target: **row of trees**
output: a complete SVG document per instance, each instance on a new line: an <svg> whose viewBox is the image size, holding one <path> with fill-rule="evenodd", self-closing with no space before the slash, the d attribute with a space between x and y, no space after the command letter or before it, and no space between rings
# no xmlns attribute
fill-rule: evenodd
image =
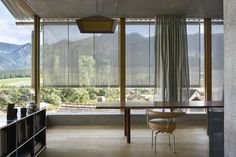
<svg viewBox="0 0 236 157"><path fill-rule="evenodd" d="M97 98L98 96L102 96L106 97L106 101L117 101L119 98L119 89L117 88L47 88L43 87L40 94L41 96L41 102L44 102L55 105L58 105L62 103L69 104L93 104L97 102ZM3 86L1 87L0 88L0 107L1 109L5 109L8 103L15 103L19 105L20 106L26 106L28 102L33 100L33 94L30 87L24 86L26 87L20 87L20 88L9 86Z"/></svg>
<svg viewBox="0 0 236 157"><path fill-rule="evenodd" d="M41 102L45 102L51 104L55 106L58 106L63 103L64 104L75 104L73 105L80 104L93 104L97 103L98 97L103 96L106 100L104 101L108 102L112 102L119 101L119 88L91 88L93 87L87 88L50 88L42 87L40 93L41 98ZM14 103L18 105L19 106L26 106L28 102L32 101L33 99L33 91L31 87L29 86L19 87L5 86L1 86L0 89L0 109L6 109L7 104L10 103ZM153 93L153 89L141 88L130 88L125 92L128 94L132 94L134 93L138 95L148 95L152 93Z"/></svg>
<svg viewBox="0 0 236 157"><path fill-rule="evenodd" d="M113 88L42 88L41 91L41 95L42 101L52 104L59 104L63 103L70 104L92 104L97 102L97 97L99 96L103 96L107 98L107 101L114 101L119 98L119 89Z"/></svg>
<svg viewBox="0 0 236 157"><path fill-rule="evenodd" d="M5 79L14 78L18 78L31 77L31 71L29 70L13 70L11 71L0 71L0 79Z"/></svg>

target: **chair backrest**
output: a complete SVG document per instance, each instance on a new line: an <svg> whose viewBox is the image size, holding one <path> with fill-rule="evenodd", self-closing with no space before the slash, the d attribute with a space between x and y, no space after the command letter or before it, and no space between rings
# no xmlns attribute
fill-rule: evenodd
<svg viewBox="0 0 236 157"><path fill-rule="evenodd" d="M155 118L163 118L167 119L171 118L175 119L173 118L177 118L185 114L182 112L159 112L151 110L147 110L146 113L148 117L152 119Z"/></svg>

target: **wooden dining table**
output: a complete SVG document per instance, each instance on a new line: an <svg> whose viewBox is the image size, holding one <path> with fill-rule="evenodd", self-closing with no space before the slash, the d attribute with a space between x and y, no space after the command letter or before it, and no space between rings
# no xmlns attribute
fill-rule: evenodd
<svg viewBox="0 0 236 157"><path fill-rule="evenodd" d="M163 101L143 102L133 102L129 101L131 102L126 102L123 104L119 102L109 103L104 102L96 104L96 108L99 109L123 109L124 111L124 133L127 138L127 143L131 143L131 116L130 111L133 109L181 109L200 108L207 109L208 112L210 108L223 108L224 106L224 102L222 101L176 101Z"/></svg>

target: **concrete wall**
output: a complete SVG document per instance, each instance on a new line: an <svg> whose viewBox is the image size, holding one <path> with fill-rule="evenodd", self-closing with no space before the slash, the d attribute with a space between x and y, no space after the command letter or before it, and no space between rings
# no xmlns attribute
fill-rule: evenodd
<svg viewBox="0 0 236 157"><path fill-rule="evenodd" d="M57 125L123 125L124 121L124 118L122 114L73 114L59 114L55 115L47 115L47 122L48 126ZM207 117L208 116L204 115L192 114L194 115L186 115L183 117L177 119L177 124L190 124L198 125L207 124ZM143 114L136 114L131 116L131 123L135 125L145 125L146 123L146 116Z"/></svg>
<svg viewBox="0 0 236 157"><path fill-rule="evenodd" d="M224 68L224 102L225 107L224 124L224 147L225 151L224 156L227 157L236 157L236 0L224 0L224 52L225 63Z"/></svg>

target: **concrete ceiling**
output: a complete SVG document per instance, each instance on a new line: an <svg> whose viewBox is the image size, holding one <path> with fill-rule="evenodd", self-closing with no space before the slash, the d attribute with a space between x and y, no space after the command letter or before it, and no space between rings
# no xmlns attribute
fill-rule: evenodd
<svg viewBox="0 0 236 157"><path fill-rule="evenodd" d="M98 14L101 15L116 18L116 17L139 18L150 18L154 17L158 15L183 15L187 17L210 17L219 18L223 17L223 0L98 0ZM96 4L97 0L25 0L35 13L42 18L78 18L96 15L97 13Z"/></svg>

